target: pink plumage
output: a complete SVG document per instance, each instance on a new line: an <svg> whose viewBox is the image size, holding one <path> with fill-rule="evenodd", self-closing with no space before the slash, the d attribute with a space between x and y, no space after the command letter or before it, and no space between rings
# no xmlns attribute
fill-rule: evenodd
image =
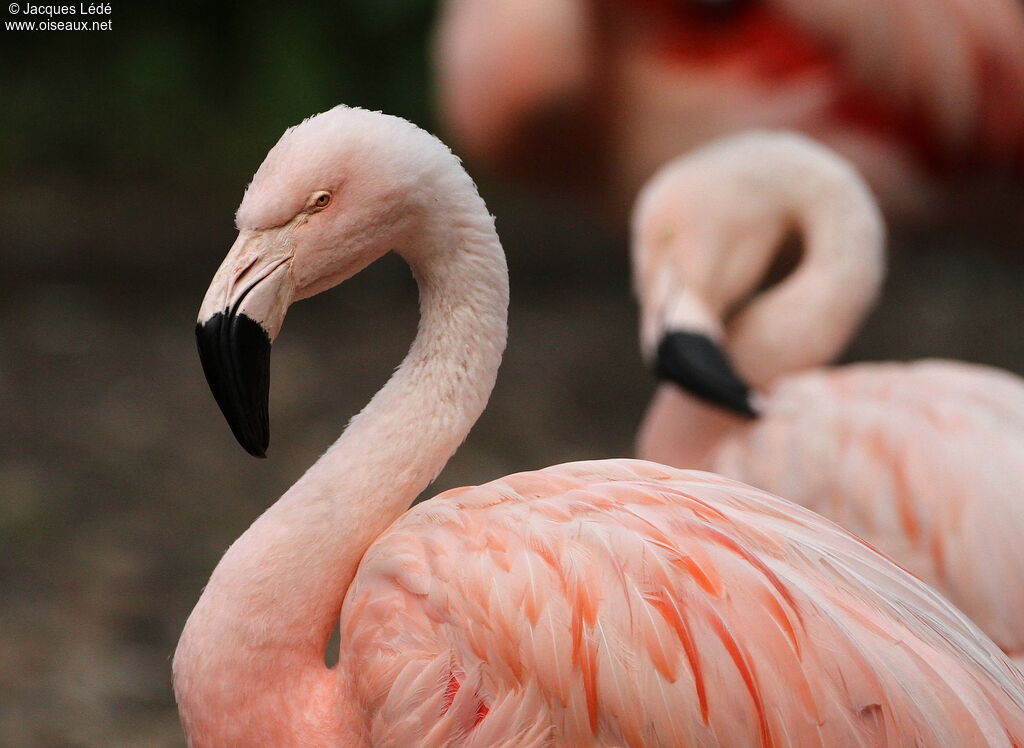
<svg viewBox="0 0 1024 748"><path fill-rule="evenodd" d="M882 235L879 219L856 175L820 147L795 136L762 133L723 141L667 167L645 194L636 218L638 290L645 307L646 337L654 339L666 329L702 329L721 344L744 378L758 385L756 420L739 419L700 401L667 382L661 386L640 430L639 455L672 465L713 470L786 497L837 521L949 596L1008 653L1024 656L1024 548L1019 540L1024 534L1024 381L1012 374L982 366L939 360L816 368L840 351L874 299L882 276ZM778 228L794 228L805 235L805 254L790 276L759 294L737 279L777 250ZM720 209L710 214L687 198L696 191ZM684 224L667 244L658 249L651 238ZM746 298L725 322L715 309L731 309L733 296Z"/></svg>
<svg viewBox="0 0 1024 748"><path fill-rule="evenodd" d="M980 161L1024 169L1024 10L1018 0L869 0L859 3L830 0L446 0L439 25L437 50L440 108L454 138L468 156L508 172L547 168L555 175L604 168L605 179L585 181L584 186L608 188L622 205L663 162L717 137L756 127L788 128L813 136L854 161L891 208L913 210L926 200L935 177ZM596 146L583 154L580 145Z"/></svg>
<svg viewBox="0 0 1024 748"><path fill-rule="evenodd" d="M574 463L453 491L409 509L465 437L488 401L505 344L508 276L493 219L458 160L437 140L401 119L340 106L287 131L257 172L237 213L239 236L212 282L200 310L197 336L207 380L239 441L254 455L266 452L269 351L290 303L342 282L394 247L410 265L420 286L421 322L410 352L386 384L320 459L226 551L187 622L174 657L174 687L186 736L192 746L351 746L864 745L1007 746L1024 744L1024 677L977 628L938 594L842 529L813 513L730 479L630 460ZM329 668L323 660L333 627L340 619L338 663Z"/></svg>
<svg viewBox="0 0 1024 748"><path fill-rule="evenodd" d="M937 594L828 520L748 486L707 473L680 471L641 461L611 460L558 466L440 495L406 513L367 550L342 612L342 676L371 715L368 738L373 745L721 745L866 746L915 744L932 746L1009 745L1024 733L1019 674L1008 667L970 623Z"/></svg>
<svg viewBox="0 0 1024 748"><path fill-rule="evenodd" d="M832 519L865 538L950 597L1006 651L1016 657L1024 656L1024 587L1024 546L1020 543L1024 521L1024 383L1017 377L988 368L945 361L927 361L911 364L860 364L785 377L767 396L761 417L753 424L724 435L709 463L715 470L785 496Z"/></svg>

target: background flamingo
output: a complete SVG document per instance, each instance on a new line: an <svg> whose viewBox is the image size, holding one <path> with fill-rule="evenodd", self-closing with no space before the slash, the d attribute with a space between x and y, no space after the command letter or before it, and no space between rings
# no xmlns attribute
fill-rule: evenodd
<svg viewBox="0 0 1024 748"><path fill-rule="evenodd" d="M506 337L507 272L493 222L469 177L444 145L402 119L341 106L287 131L257 172L237 213L239 237L214 278L200 311L197 336L208 381L238 440L254 455L266 450L269 348L291 303L344 281L395 246L411 266L421 291L421 325L403 364L327 452L226 552L188 621L174 658L175 689L185 729L192 745L371 744L375 745L848 744L1008 745L1024 740L1024 679L977 629L938 594L820 516L728 479L630 460L572 463L452 491L404 512L417 493L431 481L479 417L493 385ZM328 638L340 612L340 657L334 669L323 664Z"/></svg>
<svg viewBox="0 0 1024 748"><path fill-rule="evenodd" d="M640 456L680 467L705 467L786 496L841 523L947 594L1009 653L1024 654L1024 554L1019 539L1024 530L1024 381L1001 370L949 361L871 364L818 369L839 354L872 306L883 278L884 226L869 191L850 166L825 149L798 135L758 133L723 140L668 165L654 178L638 200L633 224L636 289L642 305L642 344L668 381L660 385L639 433ZM802 234L803 255L785 279L764 291L755 290L789 230ZM758 388L756 421L735 416L753 414L746 381Z"/></svg>
<svg viewBox="0 0 1024 748"><path fill-rule="evenodd" d="M787 127L812 135L853 160L890 205L900 210L919 208L932 177L980 161L1024 167L1024 8L1018 0L872 0L854 5L836 0L446 0L437 33L436 54L441 113L461 151L504 172L547 170L547 178L575 171L583 178L602 168L609 179L579 181L587 187L608 186L617 205L625 206L646 178L666 160L714 137L754 127Z"/></svg>

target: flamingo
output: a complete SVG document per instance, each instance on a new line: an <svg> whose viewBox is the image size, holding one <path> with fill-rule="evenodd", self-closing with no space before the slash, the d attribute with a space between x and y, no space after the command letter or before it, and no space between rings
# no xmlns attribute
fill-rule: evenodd
<svg viewBox="0 0 1024 748"><path fill-rule="evenodd" d="M237 210L238 238L214 277L200 309L197 330L201 358L212 391L241 446L261 457L268 447L269 352L290 303L336 286L393 248L409 263L420 287L421 323L403 364L323 456L225 552L185 626L173 660L174 688L190 745L498 746L609 745L860 745L1007 746L1024 743L1024 677L966 617L934 591L828 520L759 490L719 476L628 459L570 463L457 489L408 509L462 441L489 399L506 340L507 270L493 219L460 162L439 140L400 118L341 105L286 131L258 169ZM336 666L325 666L325 651L335 623L341 639Z"/></svg>
<svg viewBox="0 0 1024 748"><path fill-rule="evenodd" d="M797 134L761 132L724 139L664 166L637 200L633 222L635 284L642 308L642 346L663 377L639 432L638 455L679 467L707 468L784 496L831 518L885 552L944 593L1011 655L1024 656L1024 553L1019 540L1024 531L1024 381L1005 371L953 361L929 360L911 363L870 363L821 368L840 353L876 299L884 272L884 226L870 191L849 164L819 145ZM787 278L761 292L755 287L790 229L804 235L804 254Z"/></svg>
<svg viewBox="0 0 1024 748"><path fill-rule="evenodd" d="M578 184L609 189L614 204L625 207L650 175L668 159L719 136L755 128L791 128L817 138L855 162L894 213L920 216L936 195L938 179L981 161L1024 170L1024 6L1017 0L738 0L446 0L442 7L435 43L439 111L459 149L473 160L505 172L582 173ZM596 167L605 171L606 179L586 179Z"/></svg>

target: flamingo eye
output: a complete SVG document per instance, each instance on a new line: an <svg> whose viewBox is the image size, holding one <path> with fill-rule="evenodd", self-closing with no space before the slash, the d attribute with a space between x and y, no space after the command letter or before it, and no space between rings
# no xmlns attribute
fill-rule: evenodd
<svg viewBox="0 0 1024 748"><path fill-rule="evenodd" d="M317 193L312 202L312 208L321 209L327 207L330 203L332 198L331 193L324 191Z"/></svg>

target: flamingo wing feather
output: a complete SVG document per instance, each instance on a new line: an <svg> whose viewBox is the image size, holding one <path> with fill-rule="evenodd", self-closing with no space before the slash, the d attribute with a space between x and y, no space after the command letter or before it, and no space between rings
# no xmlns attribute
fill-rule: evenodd
<svg viewBox="0 0 1024 748"><path fill-rule="evenodd" d="M342 668L367 711L373 744L385 745L876 745L913 743L932 745L1010 745L1010 736L1024 737L1024 679L967 619L931 589L828 520L753 488L711 474L677 470L641 461L617 460L562 465L439 496L404 515L368 549L341 611Z"/></svg>
<svg viewBox="0 0 1024 748"><path fill-rule="evenodd" d="M1023 652L1024 588L1007 582L1024 576L1024 504L1020 500L1020 486L1024 484L1024 381L1006 372L957 362L932 360L908 364L861 364L807 372L780 380L766 400L767 410L759 422L730 431L709 460L710 468L785 496L840 523L949 596L1006 651L1018 656Z"/></svg>

